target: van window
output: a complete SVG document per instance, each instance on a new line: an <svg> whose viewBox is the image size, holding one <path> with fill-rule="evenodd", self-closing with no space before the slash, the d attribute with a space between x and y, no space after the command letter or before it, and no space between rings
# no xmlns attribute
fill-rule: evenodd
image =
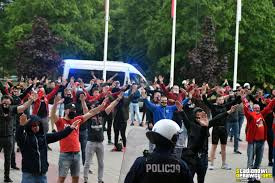
<svg viewBox="0 0 275 183"><path fill-rule="evenodd" d="M69 71L69 75L68 79L73 76L74 76L75 79L81 78L84 82L85 83L89 83L91 79L93 79L91 72L94 72L94 74L97 78L102 79L103 75L103 71L101 70L92 70L74 69L70 69ZM107 80L113 76L117 73L117 76L113 79L116 81L120 81L121 84L125 83L124 82L125 77L125 73L123 72L107 71L106 76L106 78Z"/></svg>
<svg viewBox="0 0 275 183"><path fill-rule="evenodd" d="M110 79L110 78L116 74L118 75L112 80L115 81L119 81L121 85L123 85L125 77L125 73L123 72L108 71L107 70L106 76L106 80Z"/></svg>
<svg viewBox="0 0 275 183"><path fill-rule="evenodd" d="M130 73L130 79L131 83L135 83L140 84L141 76L135 73Z"/></svg>
<svg viewBox="0 0 275 183"><path fill-rule="evenodd" d="M75 79L81 78L82 79L84 83L89 83L92 78L93 80L93 77L91 75L91 70L75 69L71 69L70 68L69 73L68 79L70 79L73 75ZM94 75L98 78L102 78L102 72L104 71L94 70Z"/></svg>

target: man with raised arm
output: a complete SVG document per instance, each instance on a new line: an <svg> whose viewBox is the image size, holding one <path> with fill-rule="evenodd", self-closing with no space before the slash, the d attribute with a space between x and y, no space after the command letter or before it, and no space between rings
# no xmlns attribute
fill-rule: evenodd
<svg viewBox="0 0 275 183"><path fill-rule="evenodd" d="M59 174L58 183L64 183L69 170L70 170L72 178L72 183L79 183L80 163L80 152L79 131L79 126L93 116L99 113L105 107L106 101L104 100L101 105L95 108L90 110L89 112L85 114L80 116L76 116L76 109L74 104L70 103L65 106L65 117L63 118L58 117L56 114L57 105L63 101L59 97L55 97L54 104L51 113L51 119L56 125L58 131L62 130L73 123L77 120L81 120L76 129L68 136L60 141L60 145L59 168Z"/></svg>

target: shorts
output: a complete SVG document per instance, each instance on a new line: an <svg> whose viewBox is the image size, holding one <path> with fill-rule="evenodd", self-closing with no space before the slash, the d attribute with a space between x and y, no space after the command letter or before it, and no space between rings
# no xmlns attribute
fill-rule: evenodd
<svg viewBox="0 0 275 183"><path fill-rule="evenodd" d="M219 142L220 139L222 145L226 145L227 143L227 138L228 136L226 128L222 126L218 126L220 127L214 127L212 133L212 144L217 145Z"/></svg>
<svg viewBox="0 0 275 183"><path fill-rule="evenodd" d="M67 152L65 153L60 153L59 160L59 176L62 177L66 177L68 173L69 169L72 177L78 177L80 173L80 153L78 152Z"/></svg>

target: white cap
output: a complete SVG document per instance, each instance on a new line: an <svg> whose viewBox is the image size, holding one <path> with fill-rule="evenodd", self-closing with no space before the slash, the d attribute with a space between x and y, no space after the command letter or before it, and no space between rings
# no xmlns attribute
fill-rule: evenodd
<svg viewBox="0 0 275 183"><path fill-rule="evenodd" d="M250 89L250 84L249 83L245 83L244 86L244 88L246 88Z"/></svg>
<svg viewBox="0 0 275 183"><path fill-rule="evenodd" d="M236 87L240 87L241 85L238 83L236 83Z"/></svg>

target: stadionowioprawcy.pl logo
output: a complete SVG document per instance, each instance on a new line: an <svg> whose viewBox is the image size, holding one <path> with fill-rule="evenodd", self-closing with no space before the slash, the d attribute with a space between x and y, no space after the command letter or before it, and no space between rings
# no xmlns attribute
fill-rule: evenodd
<svg viewBox="0 0 275 183"><path fill-rule="evenodd" d="M248 180L259 180L267 178L270 179L272 178L272 173L270 173L269 174L268 169L245 169L237 168L236 171L236 182L248 182Z"/></svg>

